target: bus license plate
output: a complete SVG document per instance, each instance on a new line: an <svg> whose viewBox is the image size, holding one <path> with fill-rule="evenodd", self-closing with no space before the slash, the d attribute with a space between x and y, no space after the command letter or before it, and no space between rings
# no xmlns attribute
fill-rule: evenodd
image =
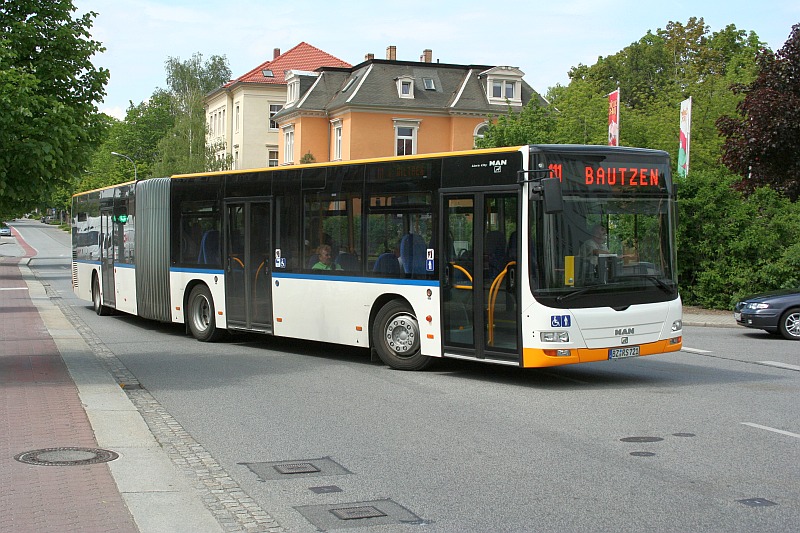
<svg viewBox="0 0 800 533"><path fill-rule="evenodd" d="M640 355L640 351L639 346L630 346L632 347L616 348L609 349L609 359L617 359L638 356Z"/></svg>

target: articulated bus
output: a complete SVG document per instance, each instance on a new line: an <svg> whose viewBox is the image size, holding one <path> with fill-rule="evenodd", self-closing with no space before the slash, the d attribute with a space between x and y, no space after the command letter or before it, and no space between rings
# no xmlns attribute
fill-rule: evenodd
<svg viewBox="0 0 800 533"><path fill-rule="evenodd" d="M535 145L518 147L182 175L131 182L73 196L73 287L77 296L91 302L99 316L114 310L164 322L181 323L199 341L215 341L227 332L249 332L368 348L384 363L396 369L421 370L437 358L448 357L530 368L626 358L681 350L682 342L682 309L676 281L675 195L667 152L606 146Z"/></svg>

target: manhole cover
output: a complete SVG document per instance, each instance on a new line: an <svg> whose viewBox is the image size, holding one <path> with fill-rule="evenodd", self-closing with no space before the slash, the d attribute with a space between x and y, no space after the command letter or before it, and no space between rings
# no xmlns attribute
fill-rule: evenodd
<svg viewBox="0 0 800 533"><path fill-rule="evenodd" d="M50 448L30 451L19 454L14 457L17 461L28 464L43 466L80 466L108 462L119 458L118 454L112 451L102 449L90 448L68 447L61 447L57 448Z"/></svg>
<svg viewBox="0 0 800 533"><path fill-rule="evenodd" d="M657 442L665 440L660 437L638 436L628 437L620 439L623 442L633 442L637 443L650 442Z"/></svg>

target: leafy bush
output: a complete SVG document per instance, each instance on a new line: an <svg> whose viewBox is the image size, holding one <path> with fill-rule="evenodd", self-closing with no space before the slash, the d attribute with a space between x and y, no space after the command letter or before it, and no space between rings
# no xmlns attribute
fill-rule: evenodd
<svg viewBox="0 0 800 533"><path fill-rule="evenodd" d="M712 308L730 308L739 297L751 293L799 285L800 280L800 204L793 203L773 189L761 188L748 197L733 188L740 178L722 169L711 171L698 171L679 183L679 201L678 258L681 290L684 302Z"/></svg>

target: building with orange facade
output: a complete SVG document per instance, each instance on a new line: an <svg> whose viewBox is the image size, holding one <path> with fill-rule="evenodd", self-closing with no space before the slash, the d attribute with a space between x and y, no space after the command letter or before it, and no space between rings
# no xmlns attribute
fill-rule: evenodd
<svg viewBox="0 0 800 533"><path fill-rule="evenodd" d="M519 110L533 98L546 103L523 78L524 73L516 67L433 63L431 50L425 50L418 61L397 61L395 46L387 47L387 59L380 60L369 54L362 63L352 67L324 66L314 70L293 69L286 72L287 96L283 108L271 118L280 131L278 164L293 164L311 161L321 162L472 149L491 117Z"/></svg>

